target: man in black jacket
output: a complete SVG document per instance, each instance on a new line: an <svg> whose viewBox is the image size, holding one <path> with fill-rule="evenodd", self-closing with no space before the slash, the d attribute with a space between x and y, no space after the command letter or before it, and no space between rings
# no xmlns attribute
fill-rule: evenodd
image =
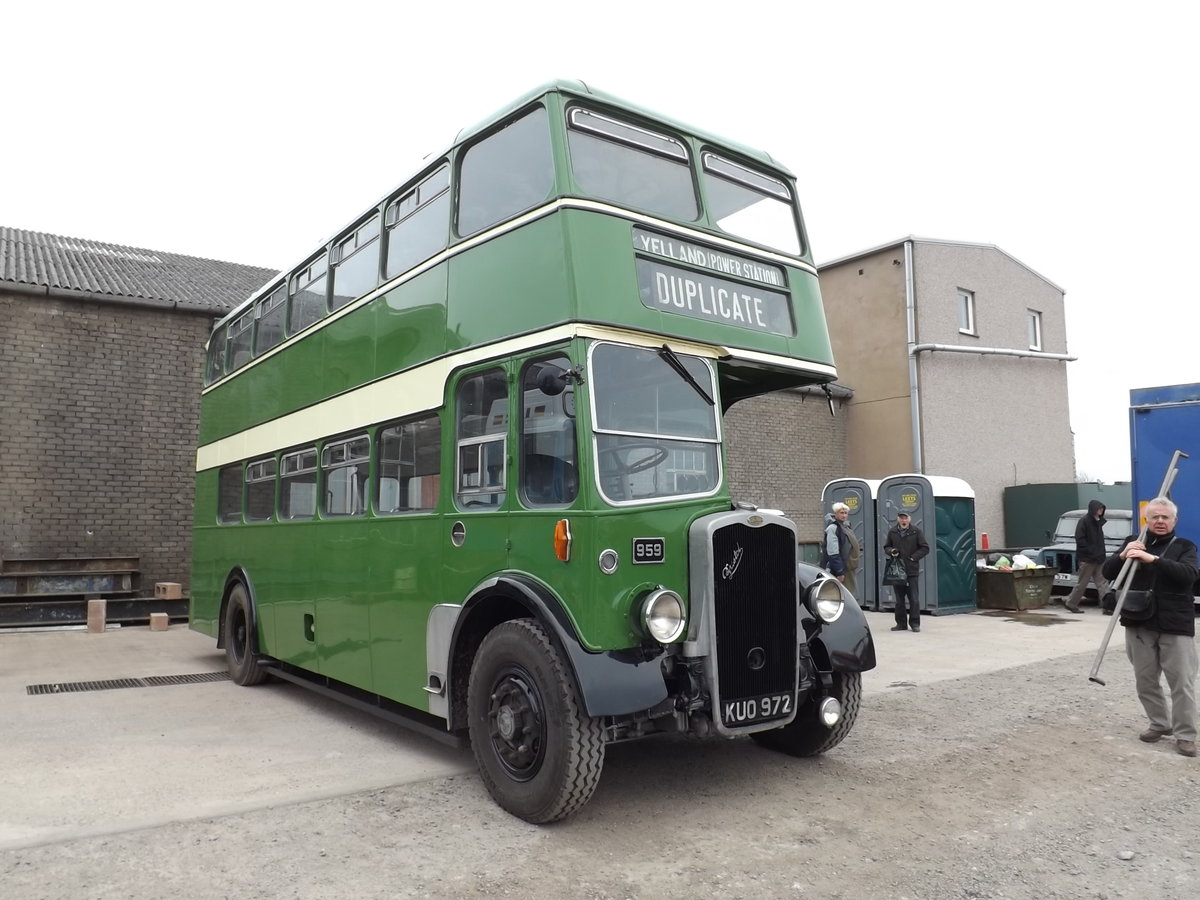
<svg viewBox="0 0 1200 900"><path fill-rule="evenodd" d="M1103 533L1105 505L1094 499L1089 502L1087 512L1078 522L1075 530L1076 554L1078 565L1078 582L1064 603L1066 609L1073 613L1082 613L1079 604L1085 593L1089 581L1095 581L1098 598L1103 598L1110 588L1101 570L1107 555Z"/></svg>
<svg viewBox="0 0 1200 900"><path fill-rule="evenodd" d="M896 524L888 532L884 547L886 556L900 558L904 563L908 584L892 586L895 596L895 625L892 631L902 631L910 628L914 632L920 632L920 607L917 582L920 571L919 561L929 554L930 548L921 530L912 523L909 512L898 511ZM908 609L906 625L905 606L906 597Z"/></svg>
<svg viewBox="0 0 1200 900"><path fill-rule="evenodd" d="M1166 497L1152 499L1145 509L1147 532L1144 542L1135 535L1127 538L1119 552L1106 560L1102 572L1108 579L1116 578L1127 559L1137 562L1129 585L1130 590L1153 591L1153 608L1149 618L1133 621L1122 615L1120 620L1125 629L1127 654L1133 666L1138 697L1149 719L1149 727L1138 736L1144 742L1153 743L1173 733L1178 754L1196 757L1196 717L1195 684L1200 663L1196 646L1192 587L1200 573L1196 544L1175 534L1178 507ZM1164 674L1170 691L1171 703L1169 710L1159 682Z"/></svg>

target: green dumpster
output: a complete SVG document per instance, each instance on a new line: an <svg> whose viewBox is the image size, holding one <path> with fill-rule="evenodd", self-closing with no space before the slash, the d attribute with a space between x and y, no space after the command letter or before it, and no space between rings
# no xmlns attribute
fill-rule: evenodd
<svg viewBox="0 0 1200 900"><path fill-rule="evenodd" d="M977 571L977 607L984 609L1022 610L1043 607L1049 603L1054 582L1055 569L1049 568L1036 568L1007 571L981 569Z"/></svg>

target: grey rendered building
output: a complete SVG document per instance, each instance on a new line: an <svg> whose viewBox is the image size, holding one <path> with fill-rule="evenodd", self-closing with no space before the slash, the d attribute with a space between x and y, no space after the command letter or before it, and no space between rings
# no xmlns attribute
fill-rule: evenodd
<svg viewBox="0 0 1200 900"><path fill-rule="evenodd" d="M970 484L976 496L976 532L989 534L991 546L1004 546L1003 491L1008 485L1075 481L1074 438L1070 427L1066 365L1068 360L1063 290L997 246L909 237L820 265L819 274L840 380L855 390L846 408L847 444L844 476L873 479L904 472L960 477Z"/></svg>

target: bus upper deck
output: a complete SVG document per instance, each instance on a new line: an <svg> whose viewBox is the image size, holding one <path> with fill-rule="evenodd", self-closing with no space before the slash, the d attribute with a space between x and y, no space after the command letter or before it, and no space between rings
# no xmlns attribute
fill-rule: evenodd
<svg viewBox="0 0 1200 900"><path fill-rule="evenodd" d="M531 343L565 323L597 323L721 348L722 402L793 384L831 382L835 373L819 292L790 173L761 154L657 117L577 83L557 82L537 90L466 134L422 171L218 323L209 344L201 446L427 362L526 335Z"/></svg>

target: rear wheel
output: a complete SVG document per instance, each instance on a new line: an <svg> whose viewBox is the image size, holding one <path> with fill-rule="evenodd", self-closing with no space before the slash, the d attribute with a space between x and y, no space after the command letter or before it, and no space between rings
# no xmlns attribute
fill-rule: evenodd
<svg viewBox="0 0 1200 900"><path fill-rule="evenodd" d="M856 720L861 702L862 691L861 674L856 672L851 673L833 672L833 687L829 694L840 702L843 716L832 726L825 726L818 720L816 712L820 697L806 704L792 723L779 729L754 733L750 736L762 746L794 756L803 757L816 755L831 749L841 743L851 730Z"/></svg>
<svg viewBox="0 0 1200 900"><path fill-rule="evenodd" d="M227 603L224 624L224 641L228 667L231 680L240 685L247 686L260 683L267 677L267 673L259 664L257 658L257 646L249 597L244 585L237 583L231 590Z"/></svg>
<svg viewBox="0 0 1200 900"><path fill-rule="evenodd" d="M483 783L497 804L512 814L537 825L563 818L583 807L596 788L604 761L604 744L600 721L585 715L572 676L561 655L540 624L527 618L501 623L485 637L473 662L468 689L468 712L471 743Z"/></svg>

